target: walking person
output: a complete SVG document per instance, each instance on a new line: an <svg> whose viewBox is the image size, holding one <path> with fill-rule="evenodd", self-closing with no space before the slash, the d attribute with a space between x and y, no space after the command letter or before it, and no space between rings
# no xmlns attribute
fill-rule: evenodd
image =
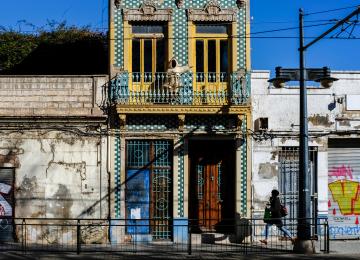
<svg viewBox="0 0 360 260"><path fill-rule="evenodd" d="M269 229L272 225L276 225L278 229L282 231L287 237L289 237L292 243L295 241L290 232L284 227L283 228L283 223L281 219L282 215L280 211L281 209L281 205L279 197L279 191L274 189L275 190L272 190L270 199L269 203L270 209L271 214L269 218L264 219L265 224L266 222L265 231L265 239L259 241L262 243L266 245L267 245L267 241L268 237Z"/></svg>

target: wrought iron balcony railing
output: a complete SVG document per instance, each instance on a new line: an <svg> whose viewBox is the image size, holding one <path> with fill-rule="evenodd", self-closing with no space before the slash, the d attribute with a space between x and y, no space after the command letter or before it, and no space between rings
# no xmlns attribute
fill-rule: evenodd
<svg viewBox="0 0 360 260"><path fill-rule="evenodd" d="M119 104L136 105L164 104L181 105L241 105L246 104L250 95L249 80L239 76L237 72L231 73L198 73L194 74L190 72L182 73L168 73L164 72L148 73L132 73L124 72L117 75L111 82L110 98L112 102Z"/></svg>

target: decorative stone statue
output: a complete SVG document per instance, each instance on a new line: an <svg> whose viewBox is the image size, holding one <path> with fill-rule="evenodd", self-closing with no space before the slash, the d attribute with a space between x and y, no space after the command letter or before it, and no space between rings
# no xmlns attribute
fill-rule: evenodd
<svg viewBox="0 0 360 260"><path fill-rule="evenodd" d="M179 7L179 9L183 7L184 5L184 0L176 0L176 5L178 9Z"/></svg>
<svg viewBox="0 0 360 260"><path fill-rule="evenodd" d="M122 3L122 0L114 0L114 5L115 5L117 9L119 9Z"/></svg>
<svg viewBox="0 0 360 260"><path fill-rule="evenodd" d="M242 8L244 8L246 4L246 0L237 0L236 3L239 9Z"/></svg>
<svg viewBox="0 0 360 260"><path fill-rule="evenodd" d="M168 68L168 69L166 73L166 80L164 85L162 86L166 89L172 94L176 94L179 87L180 87L181 83L181 74L186 73L184 72L190 71L190 67L188 66L180 66L178 65L178 61L174 58L173 58L169 61Z"/></svg>

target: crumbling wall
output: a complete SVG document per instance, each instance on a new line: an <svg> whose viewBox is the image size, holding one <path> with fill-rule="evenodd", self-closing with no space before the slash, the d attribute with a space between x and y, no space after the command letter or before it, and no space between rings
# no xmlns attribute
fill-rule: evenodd
<svg viewBox="0 0 360 260"><path fill-rule="evenodd" d="M58 131L45 132L41 131L32 131L20 133L14 132L9 133L2 131L0 135L0 167L15 167L15 216L21 218L25 217L38 218L107 218L107 200L103 198L106 194L108 177L106 171L106 139L95 136L80 136Z"/></svg>
<svg viewBox="0 0 360 260"><path fill-rule="evenodd" d="M252 74L252 114L254 123L260 118L268 118L268 128L259 132L252 143L253 149L252 175L253 195L253 213L261 216L265 204L268 199L273 188L278 188L279 180L279 156L278 151L283 147L299 147L299 87L292 87L276 89L267 81L270 77L269 71L258 71ZM349 95L357 95L359 93L360 72L336 72L333 76L340 79L330 88L321 88L308 85L308 125L310 137L310 146L317 147L317 168L318 212L319 216L327 214L327 200L328 196L327 185L328 166L327 157L327 141L329 136L344 135L346 131L355 131L359 126L360 111L347 111L347 99Z"/></svg>

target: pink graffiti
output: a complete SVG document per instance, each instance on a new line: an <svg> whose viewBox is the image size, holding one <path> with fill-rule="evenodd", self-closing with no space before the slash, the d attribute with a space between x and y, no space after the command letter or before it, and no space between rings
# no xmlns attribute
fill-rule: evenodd
<svg viewBox="0 0 360 260"><path fill-rule="evenodd" d="M339 167L333 167L329 172L329 176L338 178L340 177L344 177L346 180L348 176L351 179L353 179L352 170L350 166L347 166L343 165Z"/></svg>

